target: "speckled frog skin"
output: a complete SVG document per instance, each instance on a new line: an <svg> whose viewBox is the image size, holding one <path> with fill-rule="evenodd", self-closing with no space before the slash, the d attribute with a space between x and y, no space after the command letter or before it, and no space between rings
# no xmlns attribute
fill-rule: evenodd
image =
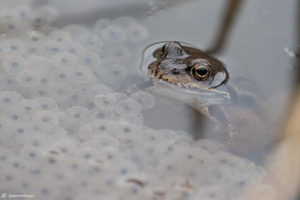
<svg viewBox="0 0 300 200"><path fill-rule="evenodd" d="M248 78L240 76L229 78L229 74L223 63L199 49L192 46L184 45L178 42L167 42L153 52L154 61L148 67L148 76L156 86L156 92L165 95L171 96L174 98L181 99L200 112L209 119L213 121L216 127L214 138L228 145L231 150L239 154L247 153L259 149L267 144L270 140L266 128L267 119L263 109L266 103L263 93L255 82Z"/></svg>

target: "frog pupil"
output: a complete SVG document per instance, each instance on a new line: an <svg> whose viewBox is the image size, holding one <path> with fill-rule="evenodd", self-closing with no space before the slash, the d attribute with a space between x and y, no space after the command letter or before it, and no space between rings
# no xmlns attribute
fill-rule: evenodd
<svg viewBox="0 0 300 200"><path fill-rule="evenodd" d="M207 67L202 66L200 67L196 70L196 71L199 76L203 76L207 75L208 71Z"/></svg>

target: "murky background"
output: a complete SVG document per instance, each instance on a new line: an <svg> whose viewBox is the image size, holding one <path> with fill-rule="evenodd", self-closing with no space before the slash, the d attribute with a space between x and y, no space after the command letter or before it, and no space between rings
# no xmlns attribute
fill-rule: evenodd
<svg viewBox="0 0 300 200"><path fill-rule="evenodd" d="M297 4L296 0L249 0L242 3L232 23L222 48L212 54L225 63L231 76L243 75L255 81L268 97L267 112L272 116L273 124L268 125L268 133L272 135L269 142L258 152L232 155L225 142L221 143L213 140L194 140L195 119L199 119L199 114L182 102L146 92L127 93L128 88L136 82L148 79L139 69L142 56L141 52L148 45L158 41L173 40L191 43L204 50L211 50L218 39L226 8L231 1L212 0L190 1L127 1L89 0L81 1L38 0L23 2L24 6L20 5L16 6L16 1L1 1L0 23L1 87L0 96L1 104L0 173L1 171L0 194L34 194L36 199L94 199L100 196L106 199L234 199L277 199L277 191L264 181L266 173L262 167L264 159L273 155L269 151L278 138L295 81L295 71L293 52L297 47ZM259 133L254 133L256 137L251 142L260 141ZM252 188L251 192L247 192L247 188ZM41 43L36 43L35 36Z"/></svg>

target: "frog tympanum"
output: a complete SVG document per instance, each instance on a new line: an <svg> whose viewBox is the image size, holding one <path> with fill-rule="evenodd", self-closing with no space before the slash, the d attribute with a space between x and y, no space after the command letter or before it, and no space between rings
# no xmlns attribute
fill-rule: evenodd
<svg viewBox="0 0 300 200"><path fill-rule="evenodd" d="M177 42L166 42L152 53L154 60L148 67L148 76L152 81L155 86L156 93L169 96L184 101L208 118L215 125L214 138L219 141L228 145L231 151L241 154L247 153L253 150L263 147L270 142L270 138L267 133L266 125L267 121L264 111L264 107L266 104L265 98L259 86L252 80L243 76L229 77L229 73L223 63L199 49L193 46Z"/></svg>

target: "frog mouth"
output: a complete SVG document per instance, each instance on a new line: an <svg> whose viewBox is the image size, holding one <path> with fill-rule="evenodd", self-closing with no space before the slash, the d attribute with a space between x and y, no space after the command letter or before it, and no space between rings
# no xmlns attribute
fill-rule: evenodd
<svg viewBox="0 0 300 200"><path fill-rule="evenodd" d="M211 86L212 80L210 80L199 82L185 82L179 81L175 78L164 74L157 74L157 70L155 68L151 68L148 73L148 77L153 81L151 82L155 82L155 81L167 86L168 85L169 85L179 90L192 91L195 93L203 93L203 91L208 90L209 90L209 92L215 91L215 87Z"/></svg>
<svg viewBox="0 0 300 200"><path fill-rule="evenodd" d="M169 88L173 90L181 91L182 93L187 94L201 95L210 96L215 96L220 95L224 97L222 98L229 99L230 99L230 96L226 90L221 90L223 89L218 90L214 88L210 88L206 85L208 84L202 84L202 88L200 85L197 87L193 86L190 84L184 84L179 82L175 82L171 81L167 78L163 78L157 79L154 75L150 75L149 77L153 83L155 85L159 85L160 87Z"/></svg>

